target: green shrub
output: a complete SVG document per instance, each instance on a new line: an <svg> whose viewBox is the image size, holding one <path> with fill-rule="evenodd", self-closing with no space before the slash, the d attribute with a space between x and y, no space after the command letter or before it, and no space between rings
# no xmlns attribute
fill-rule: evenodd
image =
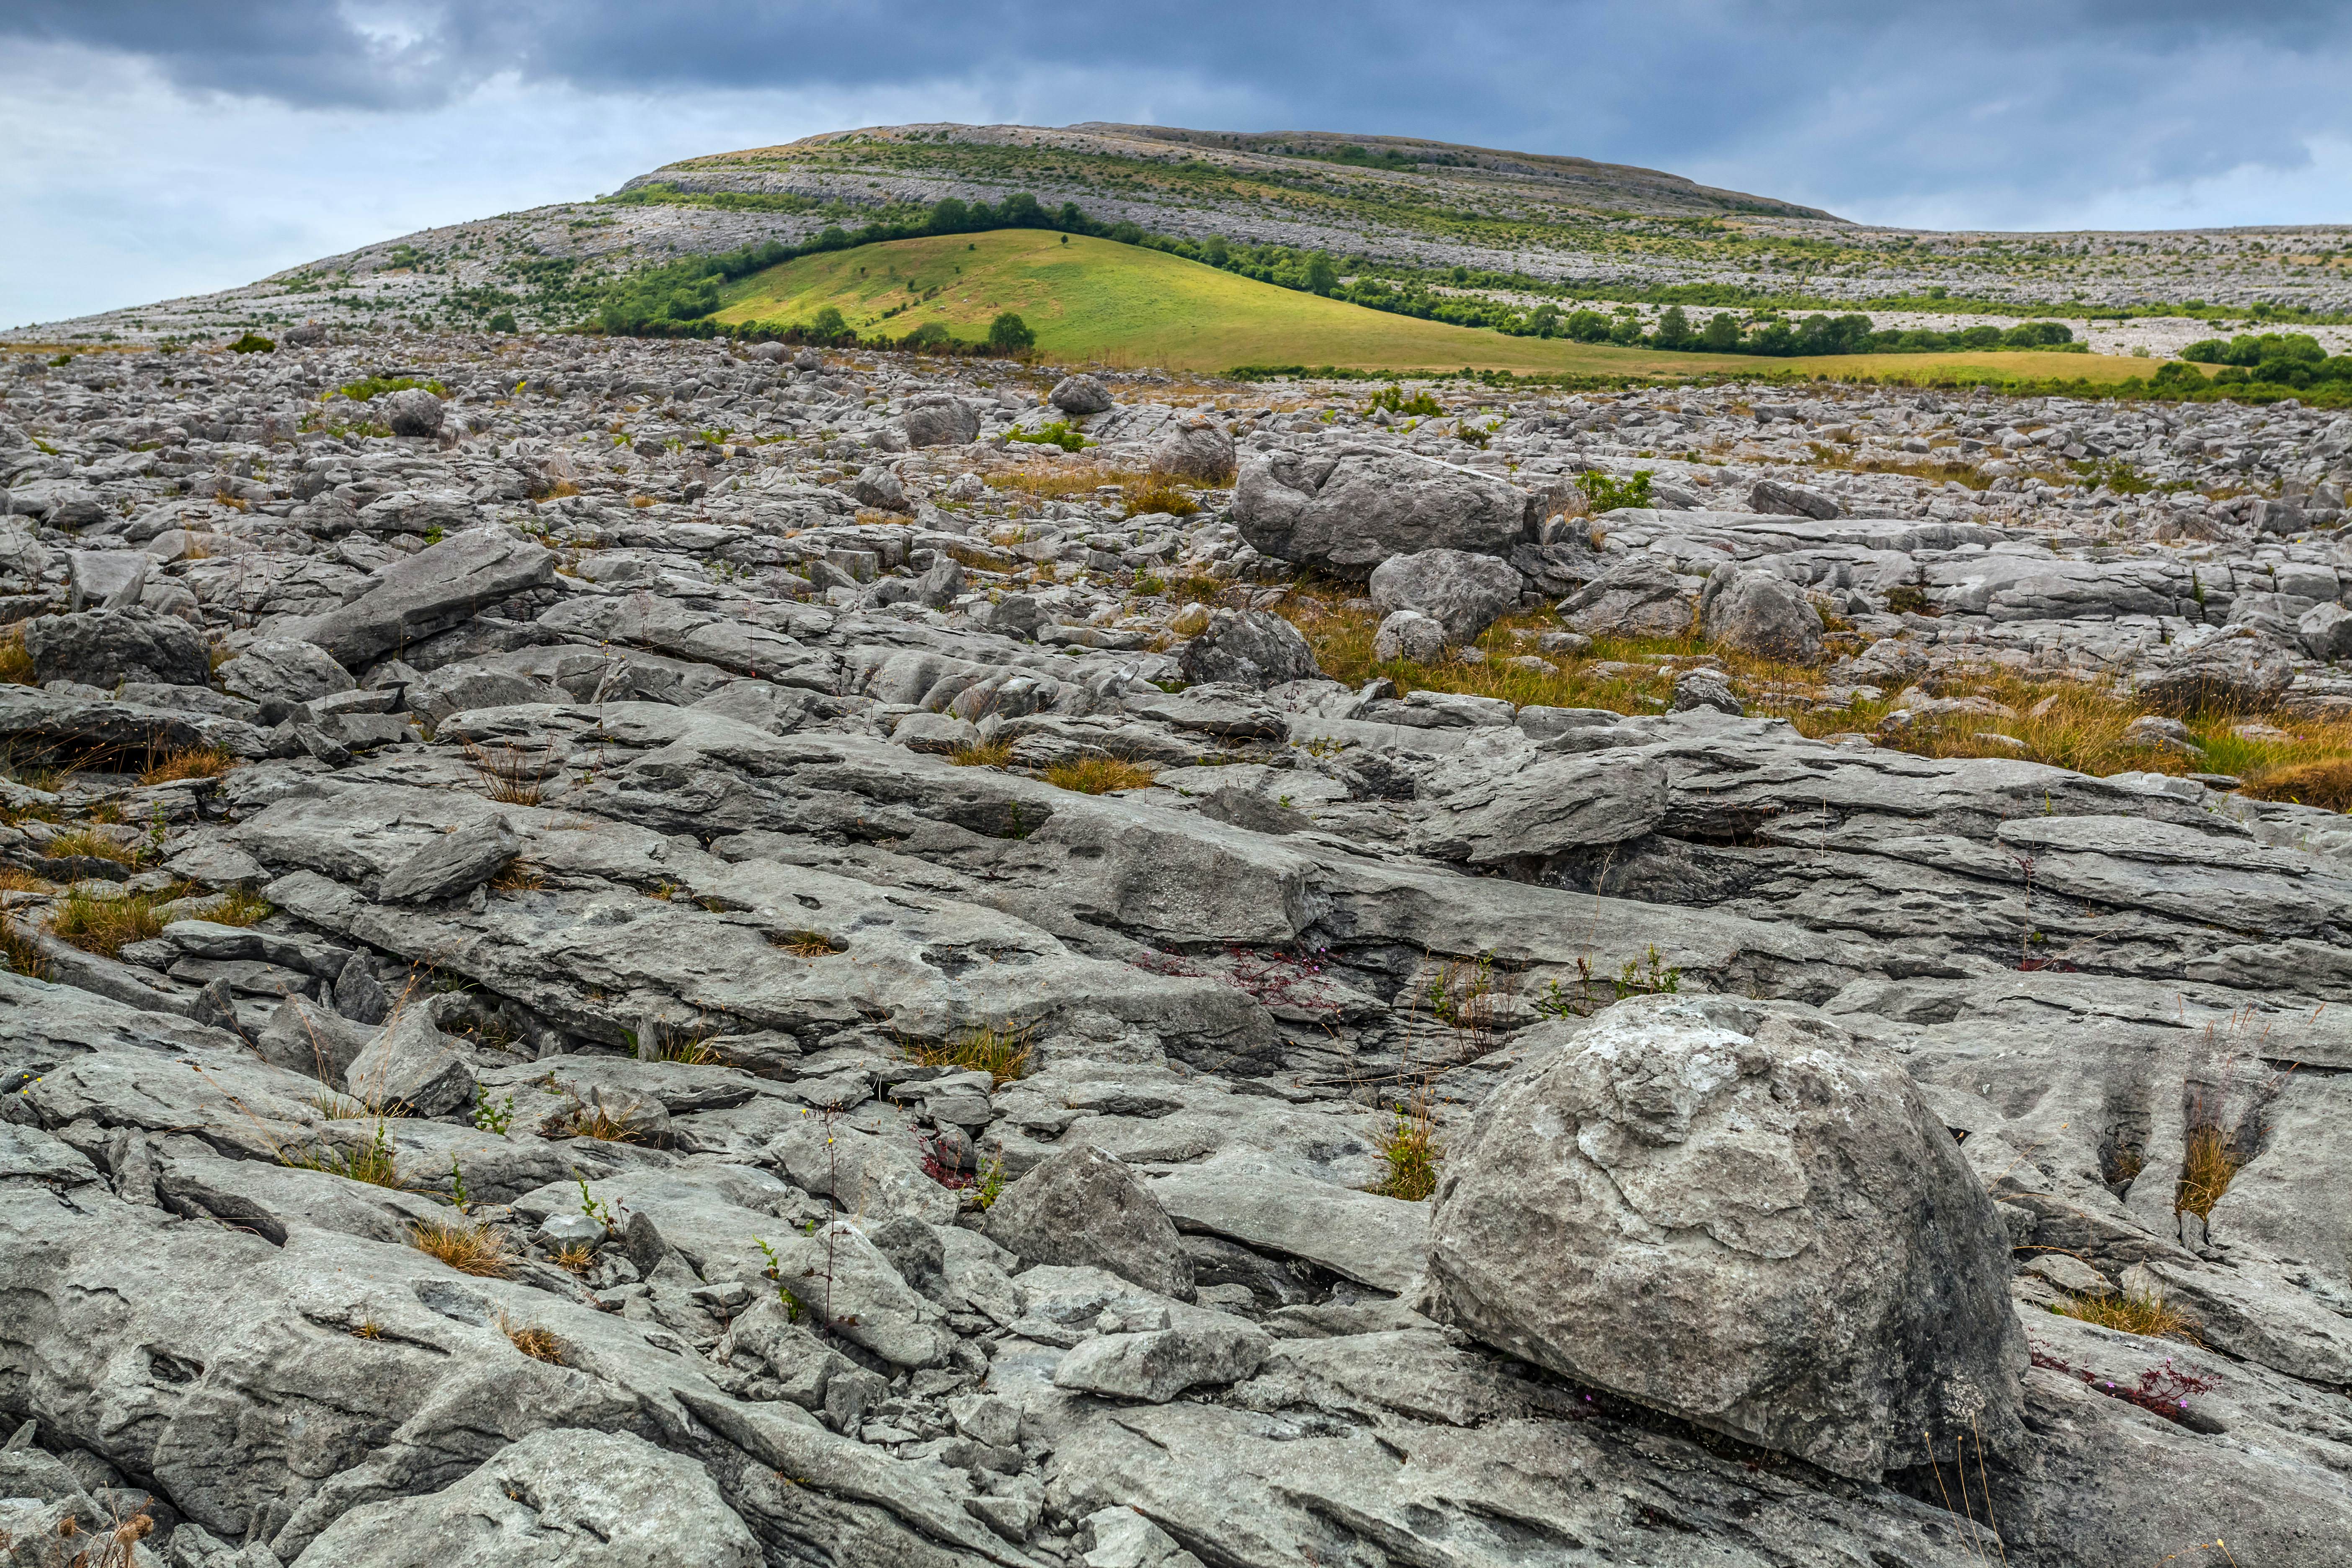
<svg viewBox="0 0 2352 1568"><path fill-rule="evenodd" d="M229 345L230 351L242 354L247 353L274 352L276 342L249 331Z"/></svg>
<svg viewBox="0 0 2352 1568"><path fill-rule="evenodd" d="M990 349L1003 354L1019 354L1032 350L1035 343L1035 333L1017 313L1006 311L999 314L991 323L987 342Z"/></svg>

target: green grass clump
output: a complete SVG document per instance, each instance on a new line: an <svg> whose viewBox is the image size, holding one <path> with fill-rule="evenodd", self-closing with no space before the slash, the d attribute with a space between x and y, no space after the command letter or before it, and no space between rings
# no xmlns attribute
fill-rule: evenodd
<svg viewBox="0 0 2352 1568"><path fill-rule="evenodd" d="M1007 1025L992 1025L971 1030L939 1044L907 1042L904 1047L919 1064L929 1067L950 1067L965 1070L989 1072L997 1087L1024 1076L1033 1052L1034 1028Z"/></svg>
<svg viewBox="0 0 2352 1568"><path fill-rule="evenodd" d="M448 388L437 380L422 381L415 378L371 376L346 384L338 389L338 395L352 401L367 401L390 393L420 388L433 392L437 396L447 397Z"/></svg>

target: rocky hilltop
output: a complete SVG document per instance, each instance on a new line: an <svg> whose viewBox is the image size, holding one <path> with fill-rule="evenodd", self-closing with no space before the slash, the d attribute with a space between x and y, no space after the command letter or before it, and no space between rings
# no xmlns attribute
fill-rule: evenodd
<svg viewBox="0 0 2352 1568"><path fill-rule="evenodd" d="M2165 303L2345 312L2352 304L2344 262L2352 233L2345 225L2149 232L1947 233L1859 224L1790 201L1709 187L1657 170L1406 138L1307 132L1235 133L1096 123L1058 128L933 123L872 127L681 161L633 177L610 195L431 228L289 268L244 288L15 329L0 338L34 342L215 341L310 320L341 328L480 327L506 311L524 329L570 329L593 312L600 289L645 267L772 241L801 245L827 228L919 213L944 200L995 204L1023 193L1055 209L1072 203L1096 226L1132 225L1139 235L1314 249L1429 273L1489 269L1616 296L1661 287L1719 284L1758 299L1793 296L1836 303L1890 299L1930 326L1943 296L2082 316L2088 309ZM2193 321L2171 347L2210 333Z"/></svg>
<svg viewBox="0 0 2352 1568"><path fill-rule="evenodd" d="M1363 407L1360 390L1045 375L1016 364L625 341L300 331L274 353L19 357L1 390L0 899L0 1552L10 1563L359 1568L428 1563L1031 1565L2334 1564L2352 1527L2352 1258L2346 1235L2352 832L2231 761L2326 738L2352 705L2352 554L2338 541L2352 421L2307 412L1753 389L1522 398L1448 382ZM2060 728L2112 722L2095 759Z"/></svg>

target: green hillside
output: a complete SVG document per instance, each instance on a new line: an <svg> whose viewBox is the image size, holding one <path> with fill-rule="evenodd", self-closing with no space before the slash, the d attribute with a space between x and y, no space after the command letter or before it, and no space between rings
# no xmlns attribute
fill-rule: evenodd
<svg viewBox="0 0 2352 1568"><path fill-rule="evenodd" d="M1998 377L2078 377L2119 381L2149 371L2147 362L2083 354L2021 352L1936 354L1873 354L1788 359L1675 353L1508 335L1381 311L1268 284L1150 248L1043 230L1014 229L908 239L805 257L745 278L725 289L716 321L803 324L830 305L862 336L903 336L936 321L962 342L982 341L998 312L1015 311L1036 332L1038 351L1048 360L1217 372L1245 364L1331 365L1363 370L1499 370L1618 375L1793 370L1843 377L1963 368Z"/></svg>

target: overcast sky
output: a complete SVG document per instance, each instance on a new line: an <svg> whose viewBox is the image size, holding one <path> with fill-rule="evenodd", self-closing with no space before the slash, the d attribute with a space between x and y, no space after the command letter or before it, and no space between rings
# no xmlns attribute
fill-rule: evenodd
<svg viewBox="0 0 2352 1568"><path fill-rule="evenodd" d="M427 226L600 193L667 160L877 122L1127 121L1222 129L1390 132L1643 164L1866 220L1931 227L2158 227L2352 220L2352 5L2234 0L2017 0L2005 4L1669 0L1618 5L1362 0L1313 7L1261 0L1051 6L990 0L878 5L690 0L0 0L0 324L16 324L235 285L292 264Z"/></svg>

